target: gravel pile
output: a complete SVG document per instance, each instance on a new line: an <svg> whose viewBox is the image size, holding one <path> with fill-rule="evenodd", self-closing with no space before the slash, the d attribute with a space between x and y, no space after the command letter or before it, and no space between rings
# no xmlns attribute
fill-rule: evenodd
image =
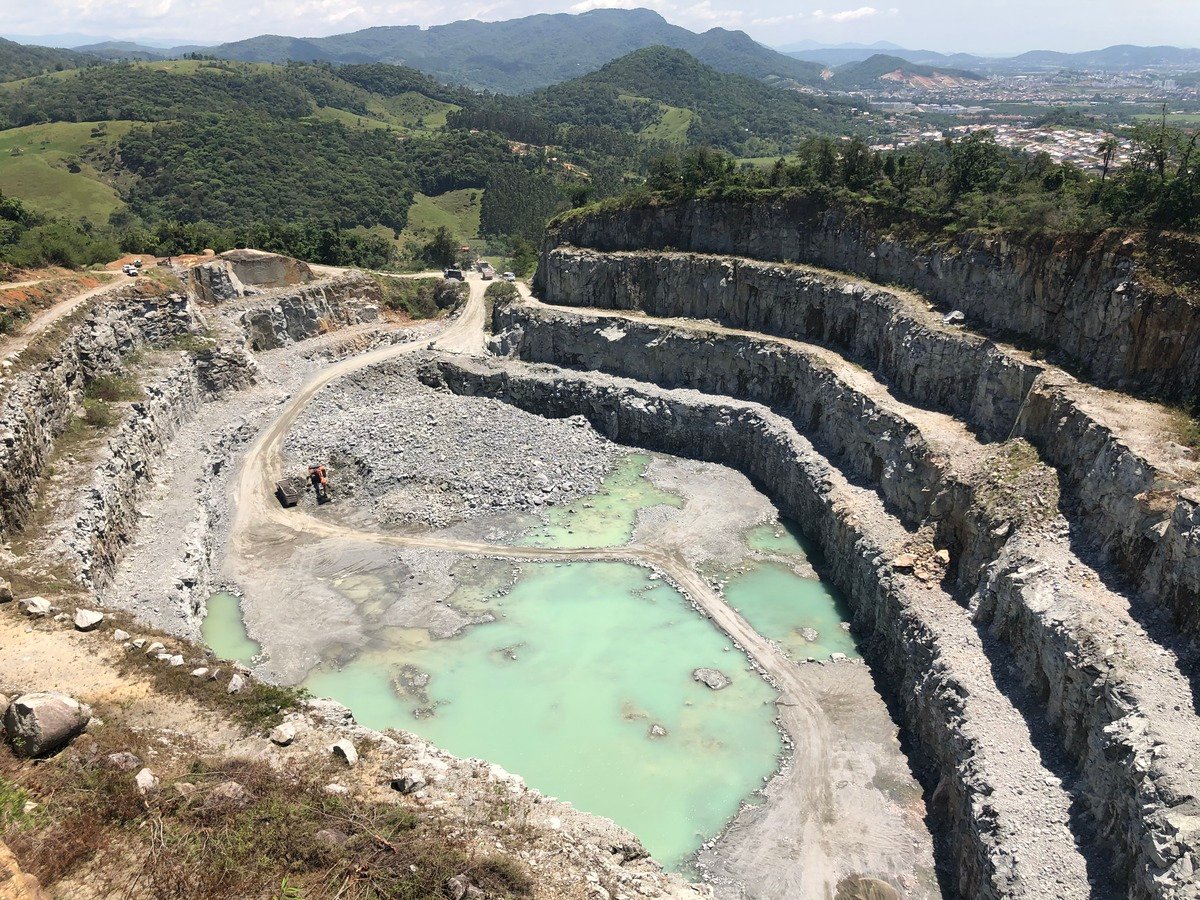
<svg viewBox="0 0 1200 900"><path fill-rule="evenodd" d="M593 493L625 450L597 434L582 416L547 420L496 400L460 396L431 389L414 376L420 360L407 358L359 372L326 387L307 408L285 441L285 453L296 467L316 460L328 463L336 496L352 498L384 524L444 527L455 522L504 511L530 511Z"/></svg>

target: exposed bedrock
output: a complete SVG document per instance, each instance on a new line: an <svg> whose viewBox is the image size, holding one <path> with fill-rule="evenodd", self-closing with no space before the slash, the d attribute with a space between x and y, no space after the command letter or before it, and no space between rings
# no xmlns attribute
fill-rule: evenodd
<svg viewBox="0 0 1200 900"><path fill-rule="evenodd" d="M1139 250L1150 238L1111 232L1092 238L1035 239L973 234L928 243L906 242L862 219L800 199L772 203L699 200L590 214L568 220L551 234L552 241L603 250L670 249L707 253L730 253L766 260L801 262L859 274L881 284L896 283L920 292L946 311L957 309L1000 333L1020 335L1058 353L1089 380L1127 390L1194 402L1200 398L1200 310L1184 293L1159 283L1139 263ZM1194 255L1196 249L1185 247L1172 252Z"/></svg>
<svg viewBox="0 0 1200 900"><path fill-rule="evenodd" d="M86 310L66 322L61 338L46 336L47 348L29 370L12 377L0 410L0 534L11 534L29 515L35 494L34 488L55 443L79 408L85 387L98 376L122 371L121 356L146 344L165 341L188 332L196 321L187 299L179 295L144 297L131 287L93 302Z"/></svg>
<svg viewBox="0 0 1200 900"><path fill-rule="evenodd" d="M1065 500L1078 510L1072 521L1085 523L1087 548L1102 561L1115 561L1143 599L1168 608L1183 630L1200 637L1200 507L1193 487L1198 468L1185 448L1161 440L1135 442L1121 425L1170 418L1160 407L1123 397L1114 412L1112 395L1084 386L1059 369L963 329L947 327L916 298L831 273L725 257L678 254L599 253L559 247L544 254L539 270L546 299L552 303L641 311L653 316L709 319L727 326L827 346L872 369L896 396L961 419L987 441L1025 436L1060 474Z"/></svg>
<svg viewBox="0 0 1200 900"><path fill-rule="evenodd" d="M962 896L1104 896L1088 888L1085 856L1112 853L1113 873L1128 873L1130 897L1196 897L1192 876L1196 862L1195 721L1186 682L1117 608L1097 607L1074 571L1047 569L1046 533L1018 527L999 542L982 504L959 504L944 515L976 543L960 550L985 565L971 615L945 590L901 559L917 536L885 510L875 489L854 486L785 419L759 405L603 376L498 364L445 363L439 373L456 392L488 394L547 415L584 414L615 440L733 465L750 476L823 547L835 583L848 595L874 667L891 690L925 763L932 806L949 827ZM852 472L866 464L860 450L840 453L838 464ZM1065 778L1089 815L1081 815L1061 786ZM879 454L889 454L887 429L876 432ZM1089 873L1111 885L1111 872Z"/></svg>
<svg viewBox="0 0 1200 900"><path fill-rule="evenodd" d="M353 270L326 280L267 293L250 304L242 314L241 319L251 349L257 351L275 349L340 327L378 320L381 294L377 283L364 273Z"/></svg>
<svg viewBox="0 0 1200 900"><path fill-rule="evenodd" d="M255 364L242 347L226 346L195 355L181 354L180 361L144 387L145 398L134 404L116 434L110 438L98 462L90 485L79 495L77 515L71 529L58 540L58 548L67 551L80 582L97 591L110 583L124 548L138 527L140 505L151 486L165 446L203 402L248 385L255 375Z"/></svg>

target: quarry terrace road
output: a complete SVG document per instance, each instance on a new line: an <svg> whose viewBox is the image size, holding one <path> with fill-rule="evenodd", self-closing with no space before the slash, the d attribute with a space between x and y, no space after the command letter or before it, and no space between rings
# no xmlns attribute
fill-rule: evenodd
<svg viewBox="0 0 1200 900"><path fill-rule="evenodd" d="M470 296L464 308L438 337L383 348L335 362L312 377L288 402L246 453L234 489L235 510L229 552L242 561L256 555L256 543L288 532L406 548L419 548L506 559L540 561L619 561L650 567L670 581L752 659L778 690L777 719L794 747L789 766L773 780L765 816L772 838L785 835L787 860L772 859L771 844L757 839L738 849L741 856L761 857L745 861L761 872L760 896L832 897L840 879L856 872L904 872L911 868L911 847L897 839L897 813L879 791L869 789L869 774L861 785L835 785L830 760L835 753L830 716L800 668L776 644L761 635L711 587L705 578L673 554L643 544L601 549L532 548L461 540L429 535L362 530L317 519L298 507L283 509L275 498L275 483L281 478L281 450L286 436L303 409L325 385L348 374L414 352L429 349L476 355L485 353L485 283L476 275L469 276ZM853 670L869 685L870 680L862 667L846 663L848 678Z"/></svg>

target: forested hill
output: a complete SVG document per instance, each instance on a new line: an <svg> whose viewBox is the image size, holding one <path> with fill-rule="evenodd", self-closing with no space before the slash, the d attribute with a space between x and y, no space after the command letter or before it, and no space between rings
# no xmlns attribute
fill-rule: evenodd
<svg viewBox="0 0 1200 900"><path fill-rule="evenodd" d="M774 77L801 83L815 83L822 68L818 65L794 59L755 42L744 33L715 28L700 35L667 22L658 13L645 9L599 9L579 14L543 14L499 22L462 21L423 29L416 26L377 27L347 34L308 39L266 35L209 48L206 53L226 59L275 62L316 60L337 63L385 62L415 67L441 81L508 93L533 90L580 76L632 51L657 44L684 50L720 71L760 78Z"/></svg>
<svg viewBox="0 0 1200 900"><path fill-rule="evenodd" d="M27 45L0 38L0 82L24 78L100 62L99 58L71 50Z"/></svg>
<svg viewBox="0 0 1200 900"><path fill-rule="evenodd" d="M534 108L553 121L579 125L603 125L627 132L648 133L660 138L708 144L751 155L757 148L770 154L794 137L817 132L841 133L852 127L850 107L794 90L780 89L749 77L720 72L680 50L660 46L638 50L580 78L548 88L530 97ZM673 117L677 124L675 133L663 122Z"/></svg>
<svg viewBox="0 0 1200 900"><path fill-rule="evenodd" d="M910 83L958 83L984 80L983 76L965 69L918 64L899 57L883 54L876 54L863 61L850 63L836 69L828 82L829 87L847 90L865 88L878 88L886 80Z"/></svg>

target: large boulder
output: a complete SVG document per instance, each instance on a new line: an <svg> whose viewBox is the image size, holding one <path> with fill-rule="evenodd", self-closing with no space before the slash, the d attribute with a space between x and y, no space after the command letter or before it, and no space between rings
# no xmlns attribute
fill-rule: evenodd
<svg viewBox="0 0 1200 900"><path fill-rule="evenodd" d="M90 707L65 694L54 692L38 692L20 696L10 703L4 715L4 729L6 738L18 756L31 757L43 757L57 752L85 729L93 714Z"/></svg>

